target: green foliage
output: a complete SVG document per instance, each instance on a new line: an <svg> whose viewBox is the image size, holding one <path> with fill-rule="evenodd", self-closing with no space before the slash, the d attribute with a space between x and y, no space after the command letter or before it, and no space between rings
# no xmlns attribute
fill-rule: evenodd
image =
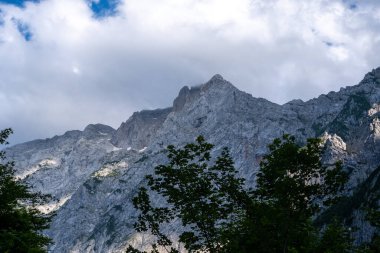
<svg viewBox="0 0 380 253"><path fill-rule="evenodd" d="M378 210L373 209L369 209L367 212L367 220L369 220L372 226L378 227L379 229L380 225L380 211Z"/></svg>
<svg viewBox="0 0 380 253"><path fill-rule="evenodd" d="M335 133L347 141L350 136L350 130L354 125L358 125L361 120L361 118L365 117L366 113L371 107L371 105L366 97L364 93L358 92L360 93L350 95L339 113L336 118L326 125L321 124L318 120L311 126L315 133L315 136L319 136L326 131L330 133Z"/></svg>
<svg viewBox="0 0 380 253"><path fill-rule="evenodd" d="M375 234L369 246L369 249L371 253L374 252L372 253L380 252L380 236L377 234Z"/></svg>
<svg viewBox="0 0 380 253"><path fill-rule="evenodd" d="M140 210L141 214L135 229L140 232L149 231L158 238L156 247L170 247L172 243L169 238L160 231L160 224L168 223L177 218L182 222L184 231L179 235L179 239L190 252L221 252L223 244L223 232L222 227L226 227L236 219L240 208L237 202L244 196L248 197L243 189L243 180L235 177L237 172L227 149L223 149L216 160L212 160L210 155L213 145L206 142L203 137L198 137L195 143L187 144L183 149L177 149L173 146L167 147L169 162L165 165L160 165L155 168L155 175L147 175L148 185L151 190L157 193L165 199L168 204L163 207L152 207L147 189L141 188L137 196L133 201L136 208ZM177 252L172 246L169 252Z"/></svg>
<svg viewBox="0 0 380 253"><path fill-rule="evenodd" d="M351 222L354 215L354 210L359 210L366 213L366 218L374 228L375 226L378 230L380 226L380 213L378 203L380 199L380 178L379 180L380 172L380 167L379 167L373 171L364 182L359 185L356 190L351 196L343 198L320 215L315 223L319 226L330 223L336 218L343 220L347 223ZM380 252L380 237L378 231L376 232L370 242L360 246L356 251L357 252L365 253Z"/></svg>
<svg viewBox="0 0 380 253"><path fill-rule="evenodd" d="M157 243L153 245L152 253L162 247L173 253L178 251L172 247L172 241L160 231L161 225L179 219L182 223L184 232L178 238L189 252L321 252L321 244L330 240L338 242L330 247L352 245L350 241L343 235L335 232L345 228L335 225L327 228L321 239L317 228L311 220L320 210L321 206L331 205L336 200L337 193L342 190L347 178L340 163L328 168L321 164L322 145L320 139L309 139L305 148L297 145L294 137L284 135L283 139L275 139L269 147L269 152L261 162L260 171L257 176L257 188L250 192L243 188L243 179L237 178L233 162L226 147L216 159L212 161L210 152L213 146L205 142L203 137L198 137L197 143L188 144L182 149L177 149L172 146L168 147L169 164L156 166L155 175L147 176L148 185L156 197L162 198L167 202L159 207L153 207L147 188L141 188L138 194L133 201L136 208L141 212L135 227L138 232L149 232L157 237ZM140 252L130 247L127 252L134 253Z"/></svg>
<svg viewBox="0 0 380 253"><path fill-rule="evenodd" d="M367 210L367 219L370 223L373 226L377 228L377 232L373 235L372 240L367 244L362 247L362 252L369 253L373 253L380 252L380 235L378 230L380 227L380 215L379 206L377 204L373 207L368 207ZM378 202L380 198L379 193L377 193L376 196L376 201L377 203ZM379 181L375 182L378 183L378 182Z"/></svg>
<svg viewBox="0 0 380 253"><path fill-rule="evenodd" d="M336 164L332 169L321 165L321 156L322 148L320 139L309 139L305 148L297 145L294 137L285 134L282 139L276 139L269 146L269 152L263 159L260 165L260 171L257 176L257 188L251 194L254 204L247 212L246 222L246 226L240 229L247 232L240 240L238 248L234 248L234 252L249 252L252 248L260 252L315 252L318 244L318 230L312 223L312 218L319 212L321 205L329 205L336 200L337 193L343 189L343 185L347 180L347 175L342 171L340 162ZM242 249L243 241L245 245Z"/></svg>
<svg viewBox="0 0 380 253"><path fill-rule="evenodd" d="M317 252L332 253L347 253L352 252L353 248L352 240L350 236L350 230L344 227L335 219L331 224L329 224L322 235L319 243Z"/></svg>
<svg viewBox="0 0 380 253"><path fill-rule="evenodd" d="M45 202L48 197L37 193L30 192L28 186L19 181L14 178L13 162L0 162L0 252L46 252L46 246L52 241L41 233L42 230L48 228L51 217L41 214L36 208L36 206ZM0 144L6 144L7 137L12 133L11 129L0 130ZM0 161L5 161L5 151L0 151Z"/></svg>
<svg viewBox="0 0 380 253"><path fill-rule="evenodd" d="M378 208L376 204L379 199L380 183L379 177L380 175L380 167L379 167L373 171L364 182L359 185L351 196L343 197L336 203L326 210L316 219L316 223L320 226L331 222L335 217L341 219L348 219L353 216L355 210L362 209L367 209L366 212L371 212L371 209L375 209Z"/></svg>
<svg viewBox="0 0 380 253"><path fill-rule="evenodd" d="M276 139L269 146L270 153L266 155L260 165L260 171L257 177L257 189L254 194L263 202L269 202L274 203L280 207L290 211L295 211L302 210L308 216L312 215L319 210L319 203L328 204L333 201L337 193L344 188L343 186L347 179L347 175L342 171L340 163L337 163L334 168L328 168L321 165L321 141L318 139L308 139L306 147L301 147L295 143L295 137L284 135L283 139Z"/></svg>
<svg viewBox="0 0 380 253"><path fill-rule="evenodd" d="M315 136L319 136L324 133L325 129L323 126L323 124L319 123L313 123L312 126L311 126L315 133Z"/></svg>
<svg viewBox="0 0 380 253"><path fill-rule="evenodd" d="M350 96L347 103L344 106L341 113L345 115L350 115L354 117L354 118L358 120L359 118L363 116L364 112L365 112L371 108L371 105L366 97L364 93L358 93Z"/></svg>
<svg viewBox="0 0 380 253"><path fill-rule="evenodd" d="M351 126L359 124L360 120L371 107L371 106L364 93L358 93L350 95L343 107L341 111L335 119L330 123L326 126L326 130L330 133L336 133L345 140L349 140L348 139L350 135L349 130L349 126Z"/></svg>

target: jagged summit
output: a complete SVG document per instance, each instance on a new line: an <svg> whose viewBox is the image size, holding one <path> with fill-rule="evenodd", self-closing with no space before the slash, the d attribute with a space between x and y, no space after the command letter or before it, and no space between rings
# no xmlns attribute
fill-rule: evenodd
<svg viewBox="0 0 380 253"><path fill-rule="evenodd" d="M200 87L202 91L206 91L211 88L221 89L219 90L224 91L225 91L233 89L236 90L238 90L235 86L228 81L223 78L220 74L215 74L209 81L200 86Z"/></svg>
<svg viewBox="0 0 380 253"><path fill-rule="evenodd" d="M286 133L296 136L297 140L322 136L326 142L326 154L323 159L331 164L337 160L341 160L345 169L350 173L350 180L347 188L348 192L356 190L359 183L365 181L380 165L380 68L376 68L367 74L360 84L348 87L338 92L331 92L308 101L294 100L280 106L263 99L255 98L248 94L239 90L219 75L215 75L206 83L193 87L183 87L174 101L173 106L165 109L145 110L135 113L114 132L112 128L99 124L87 126L84 131L74 131L49 139L31 142L6 149L8 158L15 160L17 173L28 176L24 179L39 191L50 194L59 201L52 225L46 232L55 241L48 251L53 253L66 252L125 252L125 246L129 243L139 245L150 244L149 239L135 234L133 226L137 214L131 201L138 188L145 185L145 175L153 173L154 167L167 162L163 150L169 143L178 146L194 141L196 136L202 135L219 150L223 147L228 147L240 176L245 178L248 187L253 187L261 159L268 151L267 146L272 140ZM363 220L359 210L346 210L355 214L350 220L359 229L354 239L369 238L373 230ZM165 231L178 231L176 224L170 224Z"/></svg>
<svg viewBox="0 0 380 253"><path fill-rule="evenodd" d="M366 74L363 80L363 81L360 82L360 84L367 83L367 82L371 82L371 81L380 85L380 67L379 67L377 68L376 68Z"/></svg>
<svg viewBox="0 0 380 253"><path fill-rule="evenodd" d="M201 86L194 86L190 88L188 86L184 86L180 91L177 97L174 99L173 104L173 111L181 111L186 102L187 103L199 97L201 90Z"/></svg>
<svg viewBox="0 0 380 253"><path fill-rule="evenodd" d="M200 97L202 92L207 92L215 89L221 93L226 92L233 90L239 90L229 82L223 78L220 74L215 74L210 80L203 84L195 86L185 86L180 89L178 96L174 99L173 106L173 111L181 111L185 103L189 103ZM219 94L222 95L224 94Z"/></svg>
<svg viewBox="0 0 380 253"><path fill-rule="evenodd" d="M212 91L217 91L221 97L228 96L226 93L232 90L237 90L232 84L227 81L220 75L216 74L207 82L201 85L189 87L188 85L180 89L178 96L174 99L172 107L163 109L149 110L145 110L133 113L131 117L118 128L111 141L113 145L123 148L130 148L141 149L148 145L161 127L168 116L172 112L178 112L182 111L185 105L190 104L200 98L200 96Z"/></svg>
<svg viewBox="0 0 380 253"><path fill-rule="evenodd" d="M221 76L223 75L217 74L216 74L208 81L210 82L225 81L225 79Z"/></svg>
<svg viewBox="0 0 380 253"><path fill-rule="evenodd" d="M378 77L380 77L380 65L379 67L372 69L373 70L368 73L368 74L372 74Z"/></svg>
<svg viewBox="0 0 380 253"><path fill-rule="evenodd" d="M147 146L152 140L156 132L161 126L168 115L172 110L171 106L170 108L151 110L144 110L139 112L135 112L127 121L122 123L113 136L111 142L115 146L123 148L132 148L141 149Z"/></svg>

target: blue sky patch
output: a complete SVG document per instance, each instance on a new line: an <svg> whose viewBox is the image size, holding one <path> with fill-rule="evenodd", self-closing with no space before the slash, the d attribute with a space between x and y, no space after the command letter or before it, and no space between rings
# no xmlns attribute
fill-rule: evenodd
<svg viewBox="0 0 380 253"><path fill-rule="evenodd" d="M113 16L117 14L117 7L120 2L120 0L87 0L89 5L89 6L93 12L95 18L104 18L109 16Z"/></svg>
<svg viewBox="0 0 380 253"><path fill-rule="evenodd" d="M0 4L10 4L15 5L19 7L23 7L25 2L37 2L37 3L41 1L39 0L0 0Z"/></svg>
<svg viewBox="0 0 380 253"><path fill-rule="evenodd" d="M28 24L17 19L12 19L16 26L18 30L25 40L25 41L29 41L32 40L33 35Z"/></svg>
<svg viewBox="0 0 380 253"><path fill-rule="evenodd" d="M353 3L349 5L349 7L352 11L353 10L357 9L357 4L355 3Z"/></svg>
<svg viewBox="0 0 380 253"><path fill-rule="evenodd" d="M354 0L343 0L343 3L351 10L356 10L358 7L358 5L356 1Z"/></svg>

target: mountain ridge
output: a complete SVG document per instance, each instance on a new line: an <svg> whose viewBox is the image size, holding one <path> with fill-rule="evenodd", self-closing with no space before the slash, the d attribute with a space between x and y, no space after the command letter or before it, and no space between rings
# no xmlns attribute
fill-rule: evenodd
<svg viewBox="0 0 380 253"><path fill-rule="evenodd" d="M339 91L331 91L326 94L322 94L317 97L304 101L301 99L293 99L281 105L270 101L264 98L258 97L253 97L252 94L246 93L250 95L254 98L263 100L279 106L292 106L294 105L298 106L306 104L325 97L328 98L332 95L346 93L350 91L357 90L365 86L370 85L374 83L380 83L380 66L367 73L359 84L353 85L351 86L341 87ZM210 86L209 83L215 83L216 80L222 80L230 85L235 89L241 92L244 92L237 89L234 85L227 81L219 74L215 74L209 81L203 84L190 87L186 85L181 88L178 95L174 100L172 106L163 108L151 109L142 109L144 110L134 112L130 117L131 118L137 114L141 114L158 111L171 110L169 109L175 110L176 107L181 107L176 100L179 100L183 96L187 96L182 93L192 92L197 90L200 91L203 86ZM81 132L81 130L67 130L64 134L60 135L56 135L50 138L43 138L25 142L13 145L8 147L9 148L16 146L25 144L31 142L38 141L42 141L67 134L74 133L78 131ZM99 123L91 123L85 127L83 131L89 126L94 125L100 125L112 128L111 126ZM116 131L122 126L124 122L123 121Z"/></svg>
<svg viewBox="0 0 380 253"><path fill-rule="evenodd" d="M225 146L229 148L240 176L245 177L248 187L254 187L256 175L262 156L267 153L267 145L275 138L287 133L294 135L300 143L311 137L320 137L326 142L326 150L323 158L325 163L332 163L337 160L342 160L344 167L351 175L345 194L352 194L380 164L380 67L368 73L358 85L344 88L337 92L331 92L307 101L293 101L280 105L261 98L255 98L251 95L239 90L220 75L216 75L203 85L182 88L170 107L156 110L145 110L135 113L117 129L99 124L91 124L82 131L69 131L61 136L16 145L7 149L8 158L16 161L16 171L27 182L37 190L51 194L58 200L50 205L50 210L58 210L50 229L45 232L54 239L55 244L50 247L50 252L122 252L129 242L142 247L149 243L149 236L134 233L133 224L137 214L131 202L137 188L145 183L144 176L153 172L153 167L166 161L163 151L166 145L173 144L179 146L192 141L199 135L204 135L207 140L215 145L215 152ZM353 219L353 224L360 226L356 236L357 242L368 240L369 223ZM168 231L177 229L173 224Z"/></svg>

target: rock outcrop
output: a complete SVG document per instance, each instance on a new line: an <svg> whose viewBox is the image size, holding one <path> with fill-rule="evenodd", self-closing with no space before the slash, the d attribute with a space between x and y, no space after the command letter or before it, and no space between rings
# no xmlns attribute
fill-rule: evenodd
<svg viewBox="0 0 380 253"><path fill-rule="evenodd" d="M166 161L162 151L168 144L181 145L192 141L199 135L204 135L207 141L215 144L215 153L225 146L229 148L239 174L247 180L247 186L252 187L263 155L267 152L267 145L275 138L287 133L294 135L301 144L309 137L322 137L326 143L326 149L323 159L326 164L341 160L345 169L351 174L347 189L347 195L355 194L364 182L377 180L380 163L380 67L368 73L358 85L344 88L337 92L331 92L309 101L294 100L281 106L261 98L255 98L248 94L239 90L219 75L215 75L209 82L196 87L183 87L171 108L137 112L116 130L102 125L90 125L83 131L71 131L61 136L21 144L7 149L8 157L15 161L18 175L40 191L51 194L57 199L48 210L58 210L51 226L46 232L55 242L50 248L50 252L123 252L129 241L140 246L149 241L149 237L134 234L133 225L137 214L132 205L131 200L139 187L145 184L144 176L151 173L155 166ZM358 214L360 210L353 208L351 224L365 224L360 228L369 227ZM358 240L367 240L371 234L362 230L357 233Z"/></svg>
<svg viewBox="0 0 380 253"><path fill-rule="evenodd" d="M124 123L122 123L115 133L110 142L117 147L129 149L127 148L141 149L148 146L153 140L155 136L157 131L161 128L163 123L166 119L168 115L172 110L172 108L150 110L145 110L140 112L136 112Z"/></svg>

